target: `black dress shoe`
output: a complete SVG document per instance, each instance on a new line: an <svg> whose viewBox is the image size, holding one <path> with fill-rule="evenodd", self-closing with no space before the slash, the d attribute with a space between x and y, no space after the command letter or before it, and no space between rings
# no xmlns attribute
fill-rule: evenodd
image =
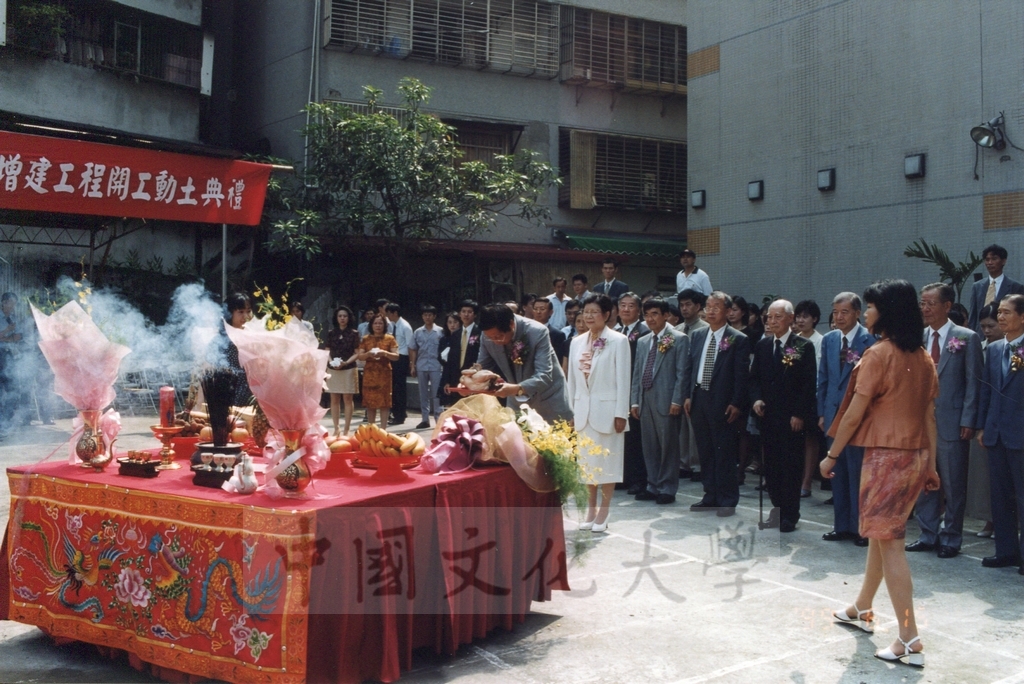
<svg viewBox="0 0 1024 684"><path fill-rule="evenodd" d="M402 425L404 422L404 418L403 420L399 420L396 418L390 418L387 424L391 426L395 426Z"/></svg>
<svg viewBox="0 0 1024 684"><path fill-rule="evenodd" d="M1008 556L994 556L984 557L982 560L982 566L990 568L997 568L1015 566L1021 566L1021 560L1019 557L1006 555Z"/></svg>
<svg viewBox="0 0 1024 684"><path fill-rule="evenodd" d="M825 505L834 505L834 501L833 497L828 498L822 502Z"/></svg>
<svg viewBox="0 0 1024 684"><path fill-rule="evenodd" d="M855 546L860 547L869 547L869 542L868 538L862 537L858 535L854 535L853 542Z"/></svg>
<svg viewBox="0 0 1024 684"><path fill-rule="evenodd" d="M956 557L959 553L959 549L950 546L944 545L940 545L938 548L937 556L943 559L947 559Z"/></svg>
<svg viewBox="0 0 1024 684"><path fill-rule="evenodd" d="M717 517L730 517L735 515L735 507L720 507L716 513Z"/></svg>
<svg viewBox="0 0 1024 684"><path fill-rule="evenodd" d="M645 489L646 490L641 491L635 495L635 500L642 501L654 501L658 499L658 495Z"/></svg>
<svg viewBox="0 0 1024 684"><path fill-rule="evenodd" d="M690 508L691 511L710 511L716 508L714 502L703 499L698 502L691 505Z"/></svg>
<svg viewBox="0 0 1024 684"><path fill-rule="evenodd" d="M796 523L794 521L787 519L782 519L780 523L779 528L781 533L789 533L795 531L796 527Z"/></svg>
<svg viewBox="0 0 1024 684"><path fill-rule="evenodd" d="M852 532L840 532L832 530L823 534L822 539L826 541L843 541L855 538Z"/></svg>
<svg viewBox="0 0 1024 684"><path fill-rule="evenodd" d="M655 500L656 504L660 505L664 505L671 504L675 503L676 499L675 495L663 494L658 494Z"/></svg>
<svg viewBox="0 0 1024 684"><path fill-rule="evenodd" d="M935 544L926 543L919 540L905 546L905 551L910 552L933 552L936 548Z"/></svg>
<svg viewBox="0 0 1024 684"><path fill-rule="evenodd" d="M414 428L418 430L422 429L426 429L430 427L430 425L429 421L422 421Z"/></svg>
<svg viewBox="0 0 1024 684"><path fill-rule="evenodd" d="M690 469L680 469L680 475L679 475L681 479L687 479L692 478L694 472Z"/></svg>
<svg viewBox="0 0 1024 684"><path fill-rule="evenodd" d="M646 489L645 485L641 484L634 484L628 488L627 493L629 495L635 496L642 492Z"/></svg>

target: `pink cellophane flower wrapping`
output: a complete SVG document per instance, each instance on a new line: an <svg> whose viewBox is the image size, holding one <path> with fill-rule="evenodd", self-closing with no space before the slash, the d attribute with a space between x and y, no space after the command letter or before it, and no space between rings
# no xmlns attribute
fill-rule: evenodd
<svg viewBox="0 0 1024 684"><path fill-rule="evenodd" d="M302 430L301 456L312 474L325 468L331 453L323 438L324 431L318 422L327 411L318 404L324 387L329 351L318 349L318 342L314 334L294 320L278 330L267 330L262 326L248 326L242 329L226 326L228 336L238 349L239 360L246 373L249 386L274 430ZM286 453L283 438L271 431L265 451L268 461L266 492L272 496L282 495L273 475L290 455Z"/></svg>
<svg viewBox="0 0 1024 684"><path fill-rule="evenodd" d="M484 427L480 422L469 418L452 416L446 419L421 458L420 467L428 473L456 473L469 469L483 454L486 442Z"/></svg>
<svg viewBox="0 0 1024 684"><path fill-rule="evenodd" d="M110 341L77 303L71 301L49 316L32 306L32 311L39 333L39 346L54 374L54 391L78 410L101 410L113 402L115 395L114 385L121 361L132 349Z"/></svg>
<svg viewBox="0 0 1024 684"><path fill-rule="evenodd" d="M249 385L273 428L280 430L287 429L306 430L320 420L327 412L319 403L324 386L329 350L319 350L315 335L293 320L282 328L273 330L226 327L228 336L238 349L240 362L246 373Z"/></svg>

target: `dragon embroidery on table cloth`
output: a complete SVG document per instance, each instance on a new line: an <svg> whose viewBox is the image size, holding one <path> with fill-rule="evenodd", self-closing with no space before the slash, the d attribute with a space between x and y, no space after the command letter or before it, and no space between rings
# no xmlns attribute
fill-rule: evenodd
<svg viewBox="0 0 1024 684"><path fill-rule="evenodd" d="M44 518L39 522L20 522L23 541L11 554L12 587L15 594L24 599L45 595L55 597L60 606L70 611L87 615L93 623L106 623L142 636L174 642L194 635L208 638L211 652L229 648L235 653L247 646L254 662L258 660L273 636L255 627L274 613L284 587L281 557L271 560L254 573L242 567L252 563L254 547L246 548L245 560L221 556L224 540L218 544L195 530L171 527L149 534L148 540L133 523L127 526L115 520L103 520L96 531L81 529L81 516L68 516L67 531ZM41 574L43 585L41 593L34 584ZM40 572L27 568L29 562Z"/></svg>

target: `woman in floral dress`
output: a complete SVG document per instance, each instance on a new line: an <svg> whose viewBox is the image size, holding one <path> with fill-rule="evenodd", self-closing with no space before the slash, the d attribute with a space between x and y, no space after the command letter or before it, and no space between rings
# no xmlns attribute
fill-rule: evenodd
<svg viewBox="0 0 1024 684"><path fill-rule="evenodd" d="M399 358L397 340L387 332L387 322L384 315L377 313L370 323L370 333L363 338L359 346L358 360L365 361L362 388L362 402L365 409L367 422L372 424L376 420L378 408L380 411L380 427L386 430L389 411L392 404L392 381L391 364Z"/></svg>

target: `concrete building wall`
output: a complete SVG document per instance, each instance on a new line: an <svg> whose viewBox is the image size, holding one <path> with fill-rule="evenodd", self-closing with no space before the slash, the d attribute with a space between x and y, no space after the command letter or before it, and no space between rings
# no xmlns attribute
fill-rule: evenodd
<svg viewBox="0 0 1024 684"><path fill-rule="evenodd" d="M194 25L200 26L202 18L202 0L113 0L120 4Z"/></svg>
<svg viewBox="0 0 1024 684"><path fill-rule="evenodd" d="M45 118L69 123L100 127L136 135L157 137L198 143L199 123L199 94L166 84L135 80L121 77L111 72L66 63L8 50L0 61L0 111Z"/></svg>
<svg viewBox="0 0 1024 684"><path fill-rule="evenodd" d="M938 279L937 268L903 256L904 248L919 238L939 244L957 260L995 241L1011 251L1008 273L1018 279L1024 271L1024 153L1008 148L1004 151L979 150L978 180L973 179L976 147L968 135L971 127L1006 110L1008 135L1024 140L1024 65L1019 48L1024 42L1024 5L1012 1L907 3L820 0L730 3L696 0L689 2L689 188L707 190L707 208L689 211L689 239L716 286L752 299L771 292L795 300L811 296L825 303L839 290L861 290L875 278L904 277L919 285ZM926 177L904 178L904 156L926 153ZM834 166L837 189L827 193L816 190L816 171ZM753 203L746 198L747 182L764 180L765 200Z"/></svg>

